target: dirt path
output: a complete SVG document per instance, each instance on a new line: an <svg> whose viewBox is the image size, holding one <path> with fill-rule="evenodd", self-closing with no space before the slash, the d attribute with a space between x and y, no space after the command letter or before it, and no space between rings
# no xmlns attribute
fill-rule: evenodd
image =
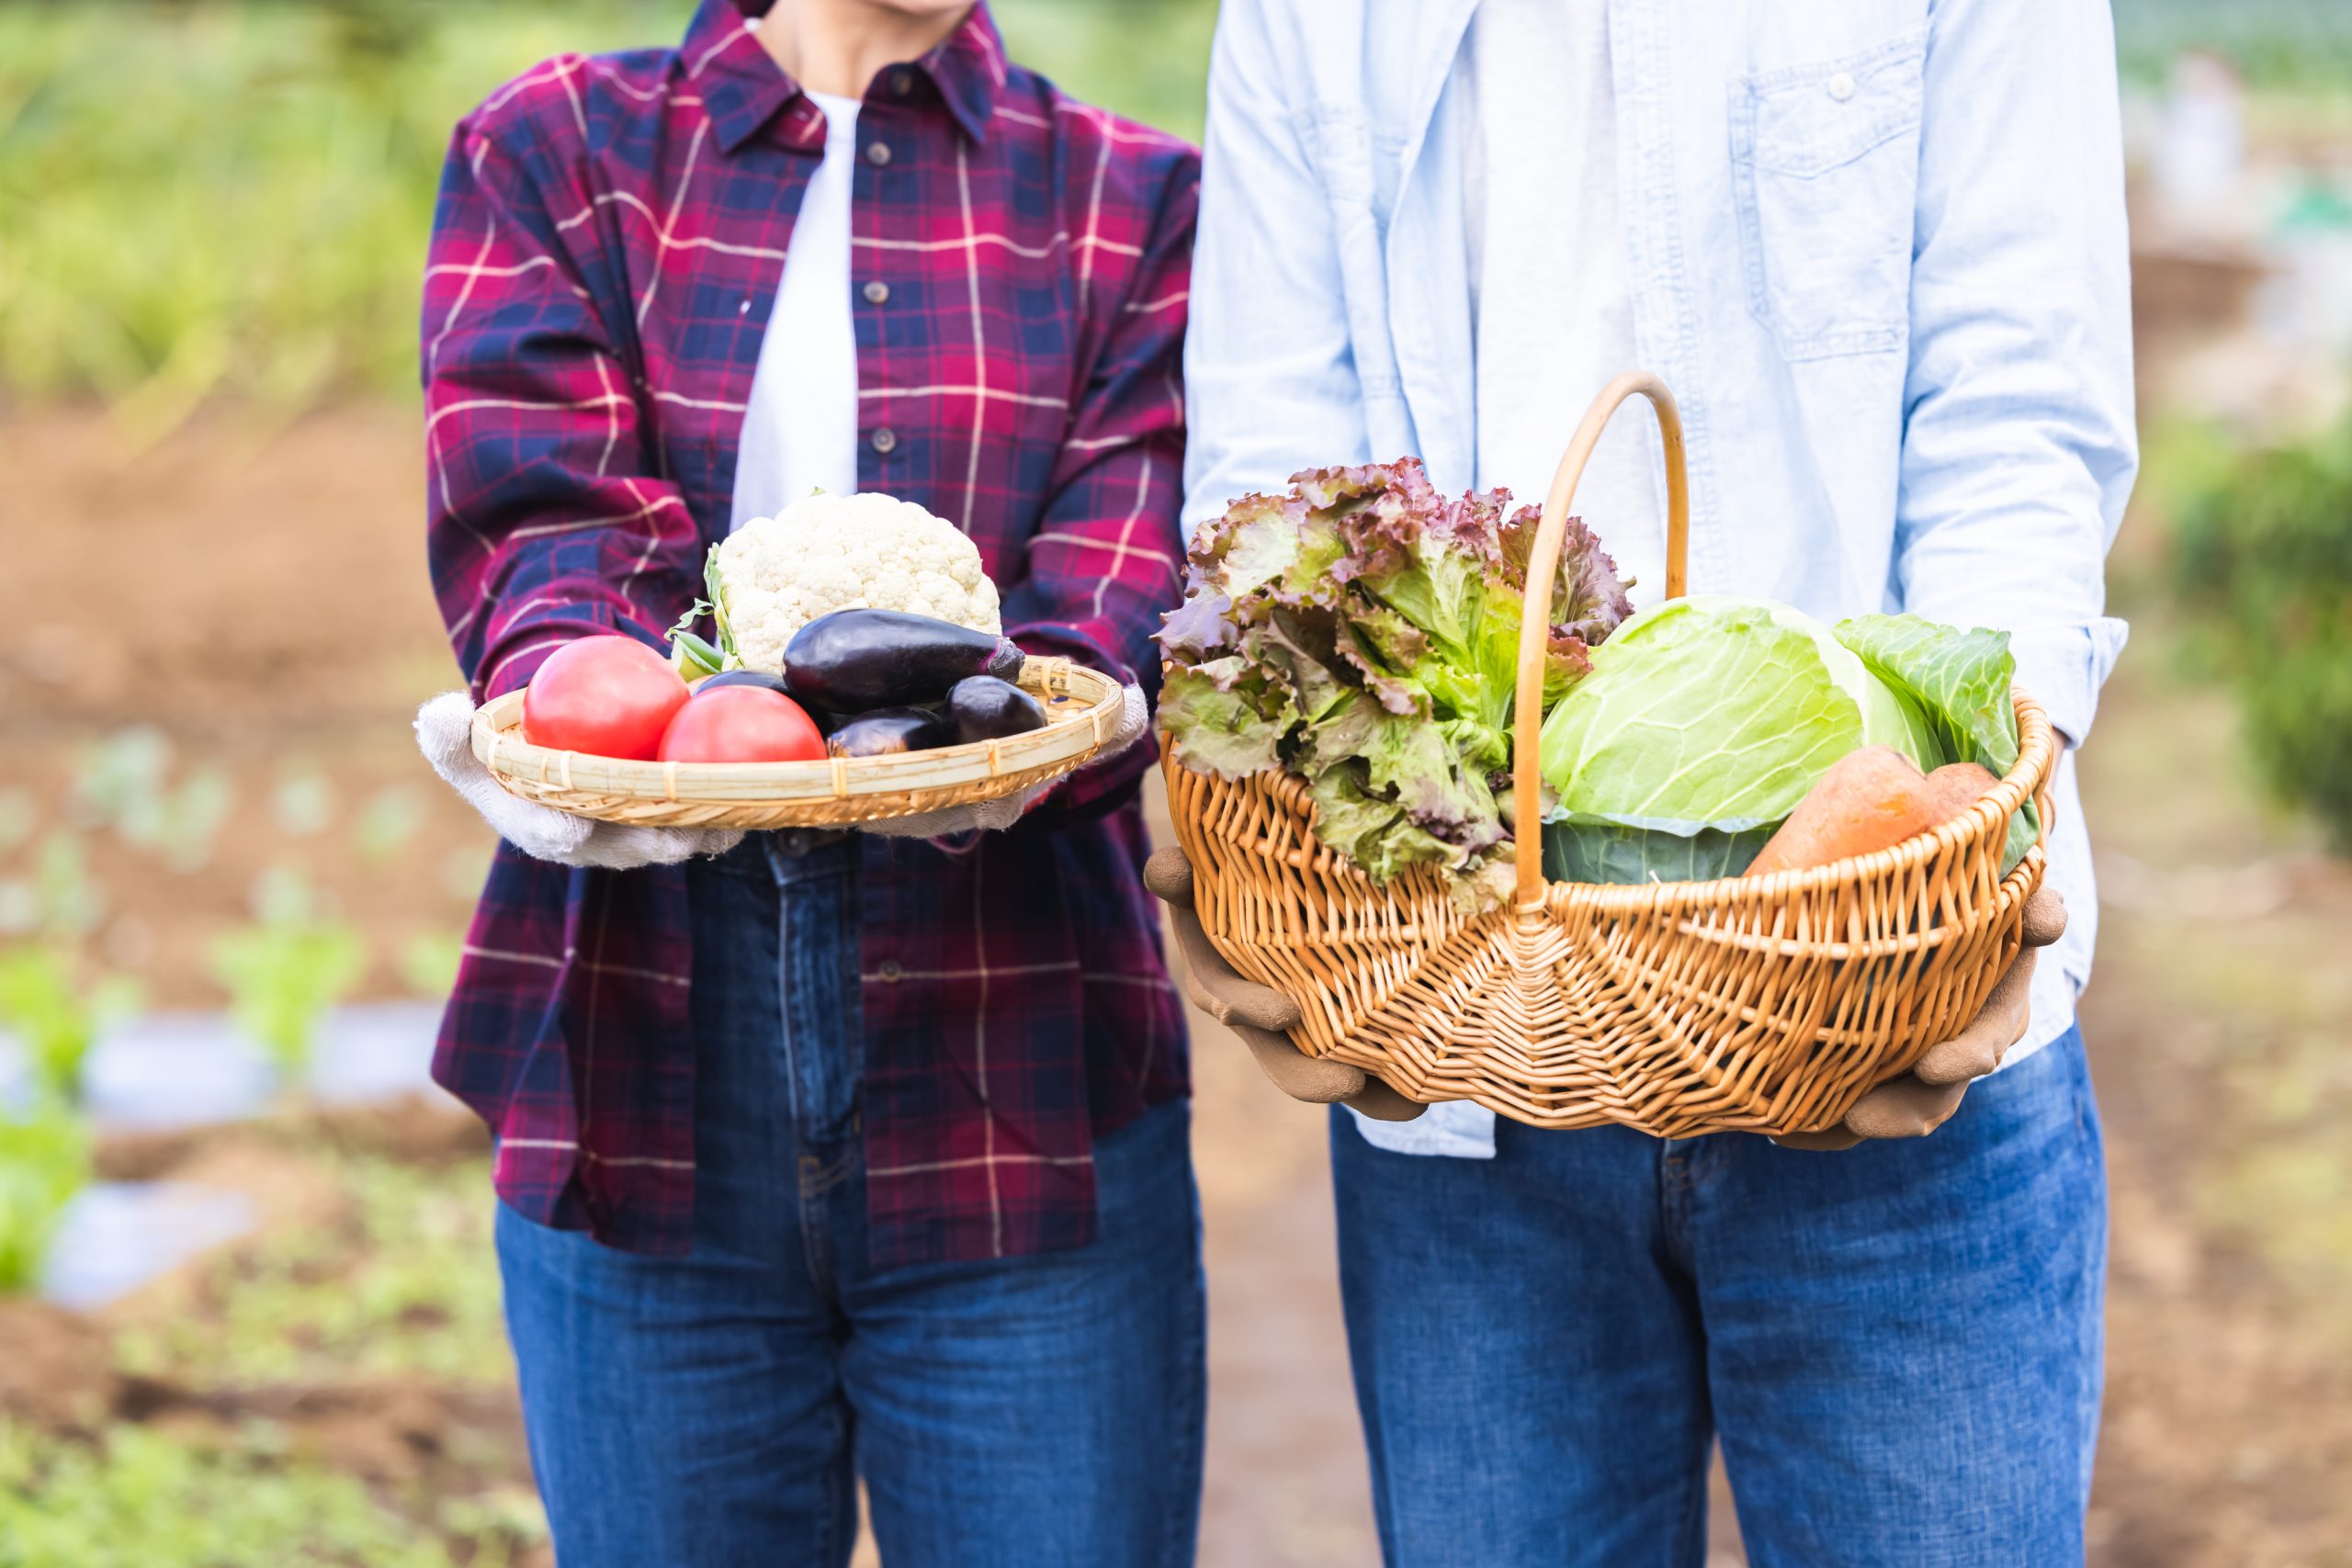
<svg viewBox="0 0 2352 1568"><path fill-rule="evenodd" d="M2086 1017L2110 1132L2115 1213L2108 1417L2095 1507L2096 1562L2109 1568L2307 1568L2352 1563L2352 1337L2341 1303L2352 1280L2352 1161L2339 1130L2352 1111L2352 878L2267 824L2227 761L2227 707L2176 677L2150 615L2104 710L2085 777L2112 871L2101 968ZM356 413L307 421L264 445L216 431L126 464L102 424L62 417L0 428L9 570L0 573L0 790L29 790L42 812L34 837L0 853L0 881L27 876L85 746L129 722L162 726L188 764L220 764L235 780L239 800L209 863L182 876L104 833L77 834L113 901L97 940L163 1003L211 1002L203 954L266 866L297 863L379 942L373 990L398 987L391 953L407 936L462 920L486 843L463 809L430 787L403 734L409 706L453 679L423 581L413 428L399 414ZM1197 1135L1212 1276L1212 1413L1204 1562L1218 1568L1352 1568L1376 1560L1338 1315L1321 1116L1272 1095L1237 1044L1201 1029ZM333 826L290 840L268 794L288 768L314 769L333 785ZM386 790L413 789L417 822L394 856L370 855L355 829L365 805Z"/></svg>
<svg viewBox="0 0 2352 1568"><path fill-rule="evenodd" d="M2227 696L2183 681L2188 660L2161 605L2137 613L2134 647L2108 692L2084 765L2086 805L2097 829L2103 891L2100 959L2084 1016L2108 1132L2113 1198L2108 1405L2092 1521L2098 1562L2122 1568L2264 1568L2352 1562L2352 1321L2343 1304L2352 1283L2352 1149L2342 1134L2352 1095L2352 867L2319 857L2294 826L2267 817L2235 760Z"/></svg>

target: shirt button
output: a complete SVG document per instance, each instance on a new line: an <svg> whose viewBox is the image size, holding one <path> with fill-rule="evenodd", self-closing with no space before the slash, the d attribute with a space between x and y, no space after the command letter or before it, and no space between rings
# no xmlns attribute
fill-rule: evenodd
<svg viewBox="0 0 2352 1568"><path fill-rule="evenodd" d="M889 88L894 95L904 97L910 92L913 85L911 73L903 69L891 72L888 78Z"/></svg>
<svg viewBox="0 0 2352 1568"><path fill-rule="evenodd" d="M884 166L890 163L892 155L888 143L877 141L868 145L865 154L869 164L877 166Z"/></svg>
<svg viewBox="0 0 2352 1568"><path fill-rule="evenodd" d="M876 452L886 455L893 451L899 442L894 433L889 427L882 427L874 431L870 438L870 444Z"/></svg>
<svg viewBox="0 0 2352 1568"><path fill-rule="evenodd" d="M1827 91L1834 100L1843 102L1851 99L1857 89L1856 80L1850 73L1840 72L1831 77L1827 84Z"/></svg>
<svg viewBox="0 0 2352 1568"><path fill-rule="evenodd" d="M887 983L896 983L903 976L903 968L897 960L886 960L878 967L876 973L878 978Z"/></svg>
<svg viewBox="0 0 2352 1568"><path fill-rule="evenodd" d="M879 280L870 280L864 285L862 294L867 303L877 306L887 303L890 297L891 290L887 283Z"/></svg>

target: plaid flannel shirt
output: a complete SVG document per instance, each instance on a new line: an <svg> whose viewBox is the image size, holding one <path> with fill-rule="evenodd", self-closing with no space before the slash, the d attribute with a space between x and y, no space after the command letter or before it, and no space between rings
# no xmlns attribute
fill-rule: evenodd
<svg viewBox="0 0 2352 1568"><path fill-rule="evenodd" d="M822 114L762 49L746 18L764 6L706 0L680 49L552 60L497 92L457 128L439 203L423 304L431 568L441 610L478 701L523 686L550 650L575 637L618 630L653 642L695 597L706 549L727 531L739 432L799 201L825 147ZM878 74L863 103L852 203L862 486L921 502L975 538L1016 640L1157 687L1150 636L1177 598L1182 418L1179 367L1199 164L1190 147L1076 102L1009 62L984 6L931 54ZM882 1267L1080 1247L1094 1235L1093 1139L1186 1090L1184 1036L1138 867L1147 849L1136 793L1150 746L1071 778L1020 826L965 852L869 837L861 867L865 1134L874 1258ZM682 870L568 871L499 849L439 1040L435 1075L498 1134L497 1190L522 1214L639 1252L683 1252L690 1236L694 1149L689 935Z"/></svg>

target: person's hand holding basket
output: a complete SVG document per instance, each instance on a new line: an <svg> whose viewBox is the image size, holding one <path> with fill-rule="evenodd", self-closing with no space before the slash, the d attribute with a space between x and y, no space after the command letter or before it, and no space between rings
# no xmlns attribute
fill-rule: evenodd
<svg viewBox="0 0 2352 1568"><path fill-rule="evenodd" d="M1745 1129L1806 1149L1931 1133L2023 1033L2034 955L2064 928L2058 895L2041 891L2054 736L2038 704L2013 690L2007 635L1875 615L1829 626L1768 601L1684 597L1688 514L1679 418L1655 378L1629 375L1605 391L1570 445L1544 508L1507 514L1507 495L1438 496L1415 461L1299 474L1288 497L1246 497L1195 539L1187 600L1164 630L1166 773L1180 845L1152 858L1146 883L1169 904L1193 1001L1234 1027L1285 1092L1394 1120L1461 1098L1540 1128L1624 1123L1665 1137ZM1635 391L1657 404L1669 481L1667 599L1635 615L1598 539L1567 513L1577 479L1611 412Z"/></svg>
<svg viewBox="0 0 2352 1568"><path fill-rule="evenodd" d="M1193 908L1193 869L1180 846L1155 851L1145 869L1146 886L1169 906L1170 921L1183 960L1183 985L1192 1003L1232 1030L1250 1050L1269 1080L1284 1094L1308 1103L1342 1103L1377 1120L1410 1120L1427 1110L1357 1066L1306 1055L1288 1037L1302 1017L1297 1004L1283 993L1244 978L1216 951ZM1930 1048L1913 1069L1867 1091L1837 1126L1822 1132L1786 1134L1776 1140L1792 1148L1838 1151L1867 1139L1917 1137L1931 1133L1956 1112L1970 1083L1993 1072L2029 1026L2027 1001L2040 948L2055 943L2066 925L2064 901L2054 888L2042 887L2029 900L2021 930L2024 948L1996 986L1984 1009L1957 1035Z"/></svg>

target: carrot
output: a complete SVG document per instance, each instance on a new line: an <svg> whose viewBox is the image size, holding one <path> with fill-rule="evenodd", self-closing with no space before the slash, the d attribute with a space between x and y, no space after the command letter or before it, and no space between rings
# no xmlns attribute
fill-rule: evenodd
<svg viewBox="0 0 2352 1568"><path fill-rule="evenodd" d="M1974 763L1951 764L1924 776L1909 758L1887 747L1870 747L1854 751L1833 765L1812 788L1747 869L1747 876L1814 867L1893 847L1968 809L1996 781L1989 771Z"/></svg>

